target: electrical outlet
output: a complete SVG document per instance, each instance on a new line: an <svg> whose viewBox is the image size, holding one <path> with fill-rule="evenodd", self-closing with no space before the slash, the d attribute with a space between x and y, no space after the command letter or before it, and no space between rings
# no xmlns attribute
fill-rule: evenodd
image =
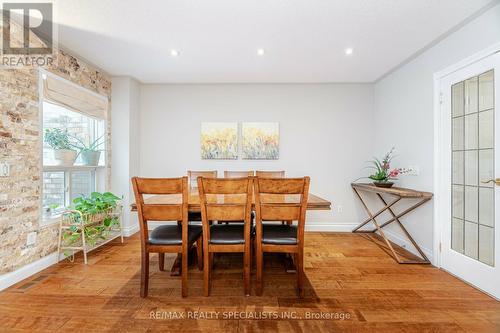
<svg viewBox="0 0 500 333"><path fill-rule="evenodd" d="M407 166L409 167L401 168L401 173L405 175L413 176L417 176L421 173L420 172L419 166Z"/></svg>
<svg viewBox="0 0 500 333"><path fill-rule="evenodd" d="M337 205L337 211L338 213L342 213L343 211L343 207L341 205Z"/></svg>
<svg viewBox="0 0 500 333"><path fill-rule="evenodd" d="M36 242L37 236L37 232L29 232L27 236L27 246L34 245Z"/></svg>
<svg viewBox="0 0 500 333"><path fill-rule="evenodd" d="M6 162L0 162L0 177L9 177L10 175L10 165Z"/></svg>

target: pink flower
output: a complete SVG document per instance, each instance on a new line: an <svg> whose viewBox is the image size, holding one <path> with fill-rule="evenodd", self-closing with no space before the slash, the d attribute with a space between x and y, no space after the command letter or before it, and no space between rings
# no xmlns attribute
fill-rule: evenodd
<svg viewBox="0 0 500 333"><path fill-rule="evenodd" d="M396 168L397 169L393 169L390 173L390 177L397 177L399 175L400 171L400 170Z"/></svg>
<svg viewBox="0 0 500 333"><path fill-rule="evenodd" d="M385 162L383 164L383 170L388 170L390 167L389 163Z"/></svg>

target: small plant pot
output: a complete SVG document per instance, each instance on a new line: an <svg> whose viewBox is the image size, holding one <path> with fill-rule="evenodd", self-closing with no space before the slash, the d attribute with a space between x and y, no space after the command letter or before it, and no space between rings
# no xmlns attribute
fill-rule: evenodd
<svg viewBox="0 0 500 333"><path fill-rule="evenodd" d="M54 150L54 160L56 161L56 165L61 166L73 166L77 156L77 151L68 149L57 149L59 150Z"/></svg>
<svg viewBox="0 0 500 333"><path fill-rule="evenodd" d="M377 187L386 188L390 188L395 184L392 182L374 182L373 184Z"/></svg>
<svg viewBox="0 0 500 333"><path fill-rule="evenodd" d="M81 154L83 165L90 166L98 166L99 161L101 152L99 151L81 151Z"/></svg>

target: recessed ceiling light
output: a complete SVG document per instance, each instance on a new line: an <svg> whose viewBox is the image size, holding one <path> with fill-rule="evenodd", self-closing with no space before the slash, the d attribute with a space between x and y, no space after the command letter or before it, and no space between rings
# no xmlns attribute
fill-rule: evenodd
<svg viewBox="0 0 500 333"><path fill-rule="evenodd" d="M179 55L179 51L175 49L172 49L170 53L171 53L171 56L176 57Z"/></svg>
<svg viewBox="0 0 500 333"><path fill-rule="evenodd" d="M353 53L353 48L349 48L345 49L345 55L352 55Z"/></svg>
<svg viewBox="0 0 500 333"><path fill-rule="evenodd" d="M265 54L265 50L263 48L259 48L257 51L257 53L259 56L263 56Z"/></svg>

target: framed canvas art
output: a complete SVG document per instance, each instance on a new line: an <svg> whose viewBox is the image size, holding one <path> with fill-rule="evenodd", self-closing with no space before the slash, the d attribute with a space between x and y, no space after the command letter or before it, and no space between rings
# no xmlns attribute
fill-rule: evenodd
<svg viewBox="0 0 500 333"><path fill-rule="evenodd" d="M201 124L201 155L202 159L237 159L238 155L238 124L235 122L205 122Z"/></svg>
<svg viewBox="0 0 500 333"><path fill-rule="evenodd" d="M254 160L260 159L267 160L277 160L279 157L279 122L246 122L242 124L242 158Z"/></svg>

